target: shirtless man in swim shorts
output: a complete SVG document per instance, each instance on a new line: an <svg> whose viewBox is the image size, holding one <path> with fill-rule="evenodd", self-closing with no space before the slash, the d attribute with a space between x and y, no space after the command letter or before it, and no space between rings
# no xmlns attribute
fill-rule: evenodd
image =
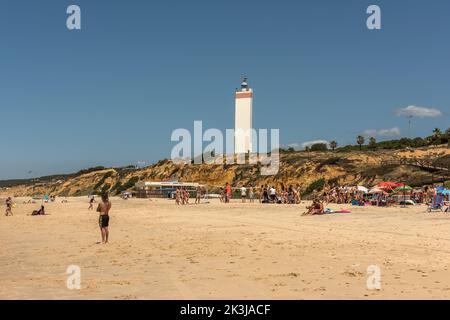
<svg viewBox="0 0 450 320"><path fill-rule="evenodd" d="M202 190L200 186L197 186L196 189L196 195L195 204L200 204L201 202L201 200Z"/></svg>
<svg viewBox="0 0 450 320"><path fill-rule="evenodd" d="M97 208L97 212L99 212L99 226L101 231L102 241L103 245L108 243L109 233L108 226L109 228L109 212L111 208L111 202L110 202L107 194L105 193L106 194L102 194L102 202L100 203L99 204Z"/></svg>

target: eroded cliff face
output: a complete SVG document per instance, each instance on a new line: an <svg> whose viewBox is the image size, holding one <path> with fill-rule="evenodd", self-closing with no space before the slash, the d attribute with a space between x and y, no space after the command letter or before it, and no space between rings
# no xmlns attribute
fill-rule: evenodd
<svg viewBox="0 0 450 320"><path fill-rule="evenodd" d="M197 165L180 165L168 160L163 160L154 165L138 170L108 169L82 174L59 181L40 181L31 185L23 185L0 191L0 195L29 196L37 194L48 194L62 196L79 196L106 191L112 194L118 194L126 190L132 190L136 181L159 181L172 179L187 182L197 182L207 185L212 191L228 182L235 186L259 186L263 184L285 185L300 184L303 189L322 178L330 184L356 184L370 186L384 180L390 180L403 182L414 185L426 184L439 177L440 172L432 174L430 170L409 164L401 163L402 159L416 159L442 163L448 167L450 163L450 150L444 146L426 149L394 151L353 152L303 152L281 153L279 172L274 176L262 176L258 165L209 165L205 164Z"/></svg>

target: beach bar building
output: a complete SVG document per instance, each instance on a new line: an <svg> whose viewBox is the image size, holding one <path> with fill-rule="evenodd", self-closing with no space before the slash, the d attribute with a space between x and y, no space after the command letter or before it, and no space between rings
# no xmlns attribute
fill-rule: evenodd
<svg viewBox="0 0 450 320"><path fill-rule="evenodd" d="M168 181L156 182L148 182L140 181L135 184L135 191L133 195L138 198L173 198L177 188L185 188L189 193L194 193L198 186L205 187L199 183L189 182Z"/></svg>

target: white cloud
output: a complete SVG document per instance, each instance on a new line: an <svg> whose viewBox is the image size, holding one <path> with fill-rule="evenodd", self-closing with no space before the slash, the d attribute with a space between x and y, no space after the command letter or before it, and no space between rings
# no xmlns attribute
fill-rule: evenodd
<svg viewBox="0 0 450 320"><path fill-rule="evenodd" d="M298 149L302 146L298 143L291 143L293 144L288 144L287 147L290 147L296 149Z"/></svg>
<svg viewBox="0 0 450 320"><path fill-rule="evenodd" d="M414 117L424 118L425 117L437 117L442 115L441 111L435 108L429 108L411 105L407 107L400 109L396 111L397 116Z"/></svg>
<svg viewBox="0 0 450 320"><path fill-rule="evenodd" d="M377 130L372 129L368 129L364 131L363 134L365 136L369 137L373 137L377 136Z"/></svg>
<svg viewBox="0 0 450 320"><path fill-rule="evenodd" d="M364 135L368 137L385 136L397 136L401 134L400 129L397 127L392 127L394 128L376 130L374 129L368 129L363 132Z"/></svg>
<svg viewBox="0 0 450 320"><path fill-rule="evenodd" d="M382 129L377 132L379 136L397 136L401 134L400 129L397 127L392 127L394 128L386 129Z"/></svg>

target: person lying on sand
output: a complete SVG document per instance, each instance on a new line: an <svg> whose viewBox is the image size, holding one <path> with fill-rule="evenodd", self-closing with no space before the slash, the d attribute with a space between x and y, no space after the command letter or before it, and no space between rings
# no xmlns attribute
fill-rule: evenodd
<svg viewBox="0 0 450 320"><path fill-rule="evenodd" d="M324 207L322 202L317 199L314 199L312 205L306 208L309 210L302 215L319 215L324 214Z"/></svg>
<svg viewBox="0 0 450 320"><path fill-rule="evenodd" d="M107 194L106 193L102 195L102 202L98 204L97 211L100 215L99 216L99 225L101 233L102 238L102 242L103 244L107 244L108 243L109 233L108 226L109 228L109 212L111 208L111 203Z"/></svg>
<svg viewBox="0 0 450 320"><path fill-rule="evenodd" d="M38 210L34 210L31 215L33 216L40 215L45 215L45 209L43 205L40 206L42 207Z"/></svg>

